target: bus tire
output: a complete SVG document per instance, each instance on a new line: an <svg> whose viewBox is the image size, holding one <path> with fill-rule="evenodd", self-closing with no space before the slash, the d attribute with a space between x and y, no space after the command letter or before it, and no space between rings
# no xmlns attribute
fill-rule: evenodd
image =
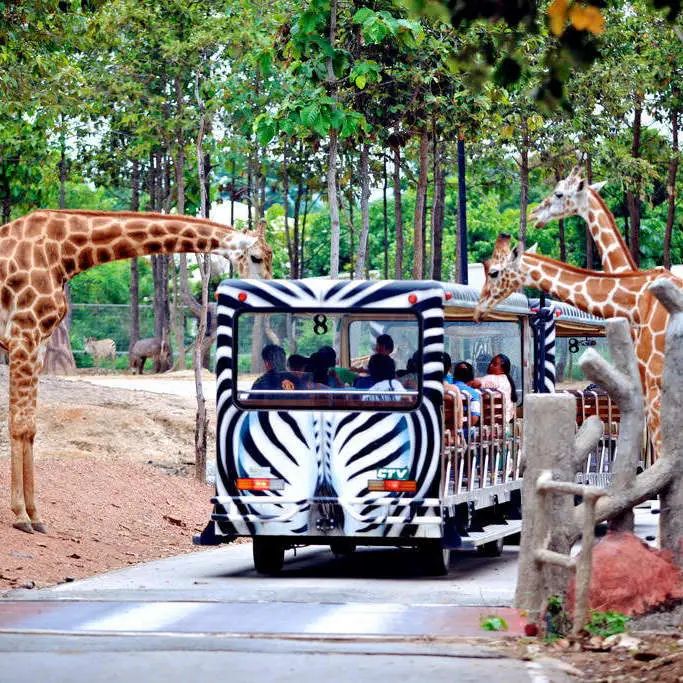
<svg viewBox="0 0 683 683"><path fill-rule="evenodd" d="M439 541L423 547L420 549L425 572L429 575L434 576L443 576L449 573L451 549L442 547L441 542Z"/></svg>
<svg viewBox="0 0 683 683"><path fill-rule="evenodd" d="M255 568L258 573L266 575L275 575L280 573L284 563L284 546L275 540L256 536L253 539L253 559Z"/></svg>
<svg viewBox="0 0 683 683"><path fill-rule="evenodd" d="M502 537L494 541L478 546L478 552L482 555L488 557L497 557L501 555L503 551L504 543L505 539Z"/></svg>

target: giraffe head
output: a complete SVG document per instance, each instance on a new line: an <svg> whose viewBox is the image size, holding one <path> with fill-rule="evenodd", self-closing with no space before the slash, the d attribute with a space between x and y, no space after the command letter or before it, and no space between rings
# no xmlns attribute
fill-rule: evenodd
<svg viewBox="0 0 683 683"><path fill-rule="evenodd" d="M537 227L541 227L554 220L583 213L587 209L589 188L598 191L606 183L602 182L590 186L584 179L580 168L576 166L572 170L568 177L559 181L550 195L538 206L531 212L530 217L535 223Z"/></svg>
<svg viewBox="0 0 683 683"><path fill-rule="evenodd" d="M497 238L491 258L483 263L486 279L474 312L474 321L479 322L484 314L499 302L518 290L524 282L524 277L520 269L521 256L517 246L510 248L510 234L501 233Z"/></svg>
<svg viewBox="0 0 683 683"><path fill-rule="evenodd" d="M272 278L272 248L266 243L264 232L265 224L252 231L234 232L225 247L217 248L213 253L221 255L230 260L241 278L268 279Z"/></svg>

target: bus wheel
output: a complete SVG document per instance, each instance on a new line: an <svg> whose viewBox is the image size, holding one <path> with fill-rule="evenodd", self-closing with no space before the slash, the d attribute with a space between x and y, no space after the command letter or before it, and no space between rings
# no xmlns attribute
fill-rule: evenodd
<svg viewBox="0 0 683 683"><path fill-rule="evenodd" d="M283 545L274 540L256 536L253 539L253 559L255 568L258 573L268 575L276 575L281 571L284 561L284 549Z"/></svg>
<svg viewBox="0 0 683 683"><path fill-rule="evenodd" d="M356 549L356 544L346 540L341 539L339 540L335 540L330 542L330 549L333 554L337 557L345 557L350 555L354 553Z"/></svg>
<svg viewBox="0 0 683 683"><path fill-rule="evenodd" d="M451 549L442 547L441 542L438 541L425 546L420 549L424 567L427 574L435 576L442 576L449 573Z"/></svg>
<svg viewBox="0 0 683 683"><path fill-rule="evenodd" d="M504 543L504 539L502 537L494 541L478 546L478 552L482 555L488 557L497 557L501 555L503 551Z"/></svg>

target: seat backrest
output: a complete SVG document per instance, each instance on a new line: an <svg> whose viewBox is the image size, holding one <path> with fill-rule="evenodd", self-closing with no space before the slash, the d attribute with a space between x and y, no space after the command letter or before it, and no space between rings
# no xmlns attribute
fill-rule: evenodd
<svg viewBox="0 0 683 683"><path fill-rule="evenodd" d="M498 428L504 428L505 424L504 409L504 399L502 393L496 390L488 389L481 389L481 420L482 426L493 429Z"/></svg>
<svg viewBox="0 0 683 683"><path fill-rule="evenodd" d="M582 425L586 418L593 415L597 415L604 424L618 423L620 420L620 414L618 405L611 400L608 394L602 392L588 391L565 390L561 393L566 393L574 396L576 400L576 421L578 426Z"/></svg>
<svg viewBox="0 0 683 683"><path fill-rule="evenodd" d="M453 429L453 425L455 418L455 409L454 404L455 396L448 392L444 392L444 421L445 429Z"/></svg>

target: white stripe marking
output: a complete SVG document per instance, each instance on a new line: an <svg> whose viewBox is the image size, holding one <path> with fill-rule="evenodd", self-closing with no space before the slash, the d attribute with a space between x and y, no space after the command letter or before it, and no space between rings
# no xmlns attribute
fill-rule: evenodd
<svg viewBox="0 0 683 683"><path fill-rule="evenodd" d="M182 618L206 608L205 604L167 603L151 603L124 609L113 614L86 621L79 625L79 630L84 631L152 631L159 630L163 627L176 622Z"/></svg>
<svg viewBox="0 0 683 683"><path fill-rule="evenodd" d="M363 634L376 633L391 633L390 624L411 608L411 606L374 604L370 607L365 605L346 604L331 608L325 615L314 620L307 624L304 630L307 633L336 633L340 634L349 633Z"/></svg>

